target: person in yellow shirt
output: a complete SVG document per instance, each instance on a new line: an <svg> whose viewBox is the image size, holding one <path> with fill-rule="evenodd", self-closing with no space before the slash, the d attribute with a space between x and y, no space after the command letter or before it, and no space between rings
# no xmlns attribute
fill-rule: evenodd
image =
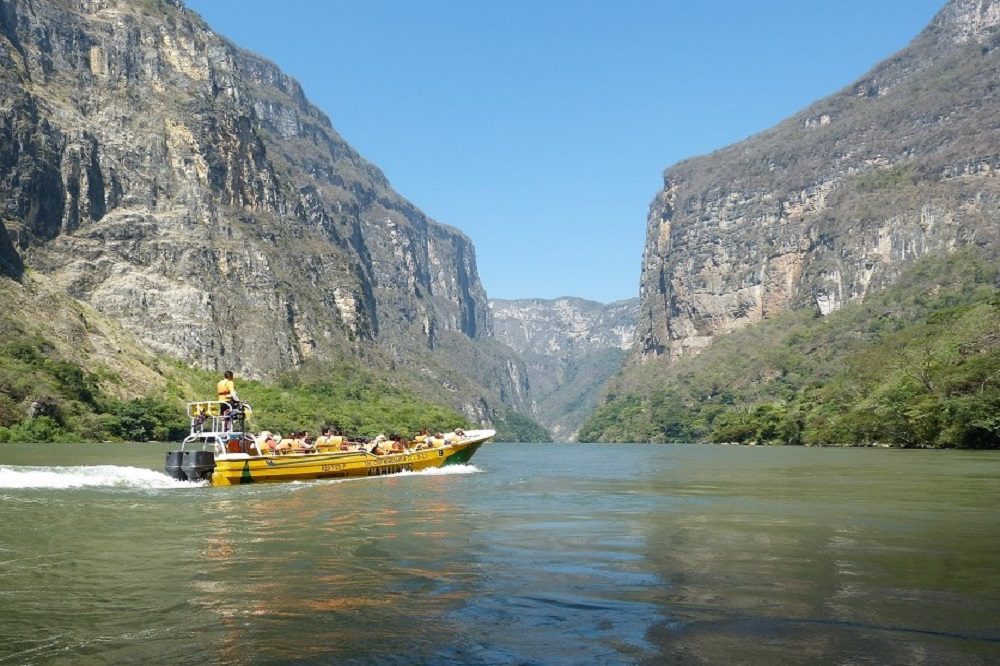
<svg viewBox="0 0 1000 666"><path fill-rule="evenodd" d="M275 452L279 454L283 454L288 452L292 450L295 444L296 440L293 438L281 438L276 446Z"/></svg>
<svg viewBox="0 0 1000 666"><path fill-rule="evenodd" d="M231 370L224 371L224 378L217 383L217 393L219 402L229 403L229 406L222 405L223 425L223 429L227 431L231 430L233 423L232 407L238 406L239 399L236 393L233 378L234 376Z"/></svg>
<svg viewBox="0 0 1000 666"><path fill-rule="evenodd" d="M224 378L217 383L217 390L218 400L227 402L238 401L239 399L236 393L233 379L234 376L232 371L228 370L224 372Z"/></svg>

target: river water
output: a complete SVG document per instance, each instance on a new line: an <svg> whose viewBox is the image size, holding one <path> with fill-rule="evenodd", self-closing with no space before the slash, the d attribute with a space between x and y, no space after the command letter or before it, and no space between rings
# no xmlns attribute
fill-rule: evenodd
<svg viewBox="0 0 1000 666"><path fill-rule="evenodd" d="M989 452L917 451L646 445L500 445L486 444L468 466L374 479L212 488L173 481L159 473L166 445L0 445L0 663L23 664L313 664L981 664L1000 663L1000 454Z"/></svg>

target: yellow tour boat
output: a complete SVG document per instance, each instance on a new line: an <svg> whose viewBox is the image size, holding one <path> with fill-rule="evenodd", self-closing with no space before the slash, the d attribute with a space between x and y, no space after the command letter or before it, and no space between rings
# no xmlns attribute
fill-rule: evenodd
<svg viewBox="0 0 1000 666"><path fill-rule="evenodd" d="M166 473L179 480L202 481L209 480L215 486L268 482L377 476L408 471L416 471L448 465L466 463L481 445L496 434L494 429L460 430L396 444L395 449L383 452L373 444L347 442L337 436L307 449L278 450L246 432L246 420L253 410L247 402L204 401L188 403L187 411L191 426L190 433L183 441L179 450L166 453Z"/></svg>

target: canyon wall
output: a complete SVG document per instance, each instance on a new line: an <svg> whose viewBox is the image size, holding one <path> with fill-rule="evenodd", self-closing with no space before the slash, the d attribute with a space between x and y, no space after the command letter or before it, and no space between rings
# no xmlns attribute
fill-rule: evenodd
<svg viewBox="0 0 1000 666"><path fill-rule="evenodd" d="M300 86L271 63L226 41L179 1L133 2L126 0L2 0L0 8L0 272L17 281L27 269L44 275L68 294L118 322L152 350L212 369L232 368L243 376L267 379L309 361L350 357L416 372L437 358L439 380L465 374L438 351L440 339L466 346L491 338L490 310L477 273L474 246L462 232L434 221L393 190L380 170L365 160L338 135L325 115L310 104ZM492 350L497 385L473 387L471 397L455 397L470 418L489 420L499 394L522 400L527 389L513 355Z"/></svg>
<svg viewBox="0 0 1000 666"><path fill-rule="evenodd" d="M633 362L698 352L721 335L749 326L786 309L808 307L823 316L895 281L903 267L923 255L974 245L996 256L1000 218L1000 2L993 0L952 0L907 48L885 61L848 88L814 104L771 129L709 155L687 160L665 170L664 187L650 207L642 269L638 341Z"/></svg>

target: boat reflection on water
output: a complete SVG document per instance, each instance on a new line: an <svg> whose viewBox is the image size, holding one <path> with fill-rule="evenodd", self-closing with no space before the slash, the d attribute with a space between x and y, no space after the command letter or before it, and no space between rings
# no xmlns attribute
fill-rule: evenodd
<svg viewBox="0 0 1000 666"><path fill-rule="evenodd" d="M467 601L478 573L474 560L455 556L470 528L448 495L449 486L447 477L420 474L421 478L392 477L369 480L239 487L206 503L205 544L196 557L199 575L191 580L191 601L218 618L214 627L207 628L219 661L280 657L293 653L300 658L379 654L383 641L385 654L398 654L400 636L413 637L408 651L423 649L428 655L440 646L440 631L447 631L447 614ZM401 506L399 486L420 483L419 497L409 491L407 506ZM434 628L433 639L417 636L420 625Z"/></svg>

